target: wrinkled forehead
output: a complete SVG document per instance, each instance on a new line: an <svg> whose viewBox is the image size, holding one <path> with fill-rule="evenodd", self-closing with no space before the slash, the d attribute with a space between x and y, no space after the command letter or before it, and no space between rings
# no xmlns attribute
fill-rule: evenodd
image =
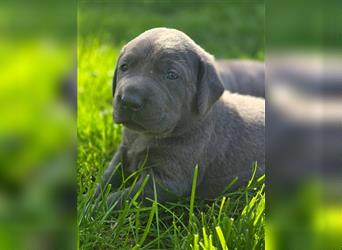
<svg viewBox="0 0 342 250"><path fill-rule="evenodd" d="M195 52L191 48L190 43L181 37L175 36L144 36L138 37L127 44L123 50L122 55L126 57L132 57L148 59L163 60L172 60L187 63L192 63L195 58Z"/></svg>

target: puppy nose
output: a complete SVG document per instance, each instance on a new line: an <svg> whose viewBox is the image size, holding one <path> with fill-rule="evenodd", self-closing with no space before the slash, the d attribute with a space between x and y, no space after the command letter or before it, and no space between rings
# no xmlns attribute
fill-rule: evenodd
<svg viewBox="0 0 342 250"><path fill-rule="evenodd" d="M123 106L134 111L137 111L142 108L143 102L142 98L139 95L135 94L123 94L121 97L121 102Z"/></svg>

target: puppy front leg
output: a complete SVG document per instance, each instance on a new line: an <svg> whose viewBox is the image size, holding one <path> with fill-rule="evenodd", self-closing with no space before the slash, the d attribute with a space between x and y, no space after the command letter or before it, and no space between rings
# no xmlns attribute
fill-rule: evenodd
<svg viewBox="0 0 342 250"><path fill-rule="evenodd" d="M120 163L123 164L123 159L125 152L124 146L120 145L117 151L114 155L110 163L108 168L105 170L103 175L101 179L101 183L97 184L97 186L95 192L95 198L96 198L100 195L101 191L105 190L108 184L111 184L111 187L114 189L118 188L121 185L122 181L122 175L121 170L119 166Z"/></svg>
<svg viewBox="0 0 342 250"><path fill-rule="evenodd" d="M122 207L124 200L129 199L133 199L139 202L143 202L144 205L150 205L151 201L156 199L157 197L157 201L161 203L166 202L178 201L180 197L186 196L190 193L191 187L185 190L184 187L180 187L179 182L171 179L167 180L159 178L152 173L148 173L150 174L145 174L141 177L139 179L132 189L125 189L121 191L116 192L109 195L106 201L109 208L114 205L116 209L120 209Z"/></svg>

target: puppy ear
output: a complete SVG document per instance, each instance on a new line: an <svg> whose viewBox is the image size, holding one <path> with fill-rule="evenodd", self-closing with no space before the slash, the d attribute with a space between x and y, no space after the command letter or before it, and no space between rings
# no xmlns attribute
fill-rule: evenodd
<svg viewBox="0 0 342 250"><path fill-rule="evenodd" d="M123 52L124 54L125 47L125 45L121 50L116 62L116 65L113 78L112 83L112 96L114 97L116 87L117 83L116 85L117 81L117 74L119 61L122 56Z"/></svg>
<svg viewBox="0 0 342 250"><path fill-rule="evenodd" d="M214 65L212 61L206 60L201 60L199 66L198 76L197 97L196 101L198 113L202 115L206 114L211 107L220 97L224 93L224 89L223 85Z"/></svg>
<svg viewBox="0 0 342 250"><path fill-rule="evenodd" d="M112 97L114 97L116 87L117 77L117 64L115 69L113 78L112 83Z"/></svg>

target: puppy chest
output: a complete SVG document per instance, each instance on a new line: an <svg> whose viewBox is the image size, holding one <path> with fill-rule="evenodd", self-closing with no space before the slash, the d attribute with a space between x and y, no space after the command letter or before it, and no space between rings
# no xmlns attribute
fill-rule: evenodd
<svg viewBox="0 0 342 250"><path fill-rule="evenodd" d="M126 169L131 173L142 167L146 170L156 170L156 171L167 163L169 156L171 152L163 149L163 147L156 147L149 145L148 146L137 143L132 145L127 151L127 159L125 160L126 164Z"/></svg>
<svg viewBox="0 0 342 250"><path fill-rule="evenodd" d="M131 173L135 171L144 164L144 162L147 156L148 151L147 148L142 147L132 146L127 151L127 155L126 153L127 158L125 160L126 166L125 166L129 173Z"/></svg>

